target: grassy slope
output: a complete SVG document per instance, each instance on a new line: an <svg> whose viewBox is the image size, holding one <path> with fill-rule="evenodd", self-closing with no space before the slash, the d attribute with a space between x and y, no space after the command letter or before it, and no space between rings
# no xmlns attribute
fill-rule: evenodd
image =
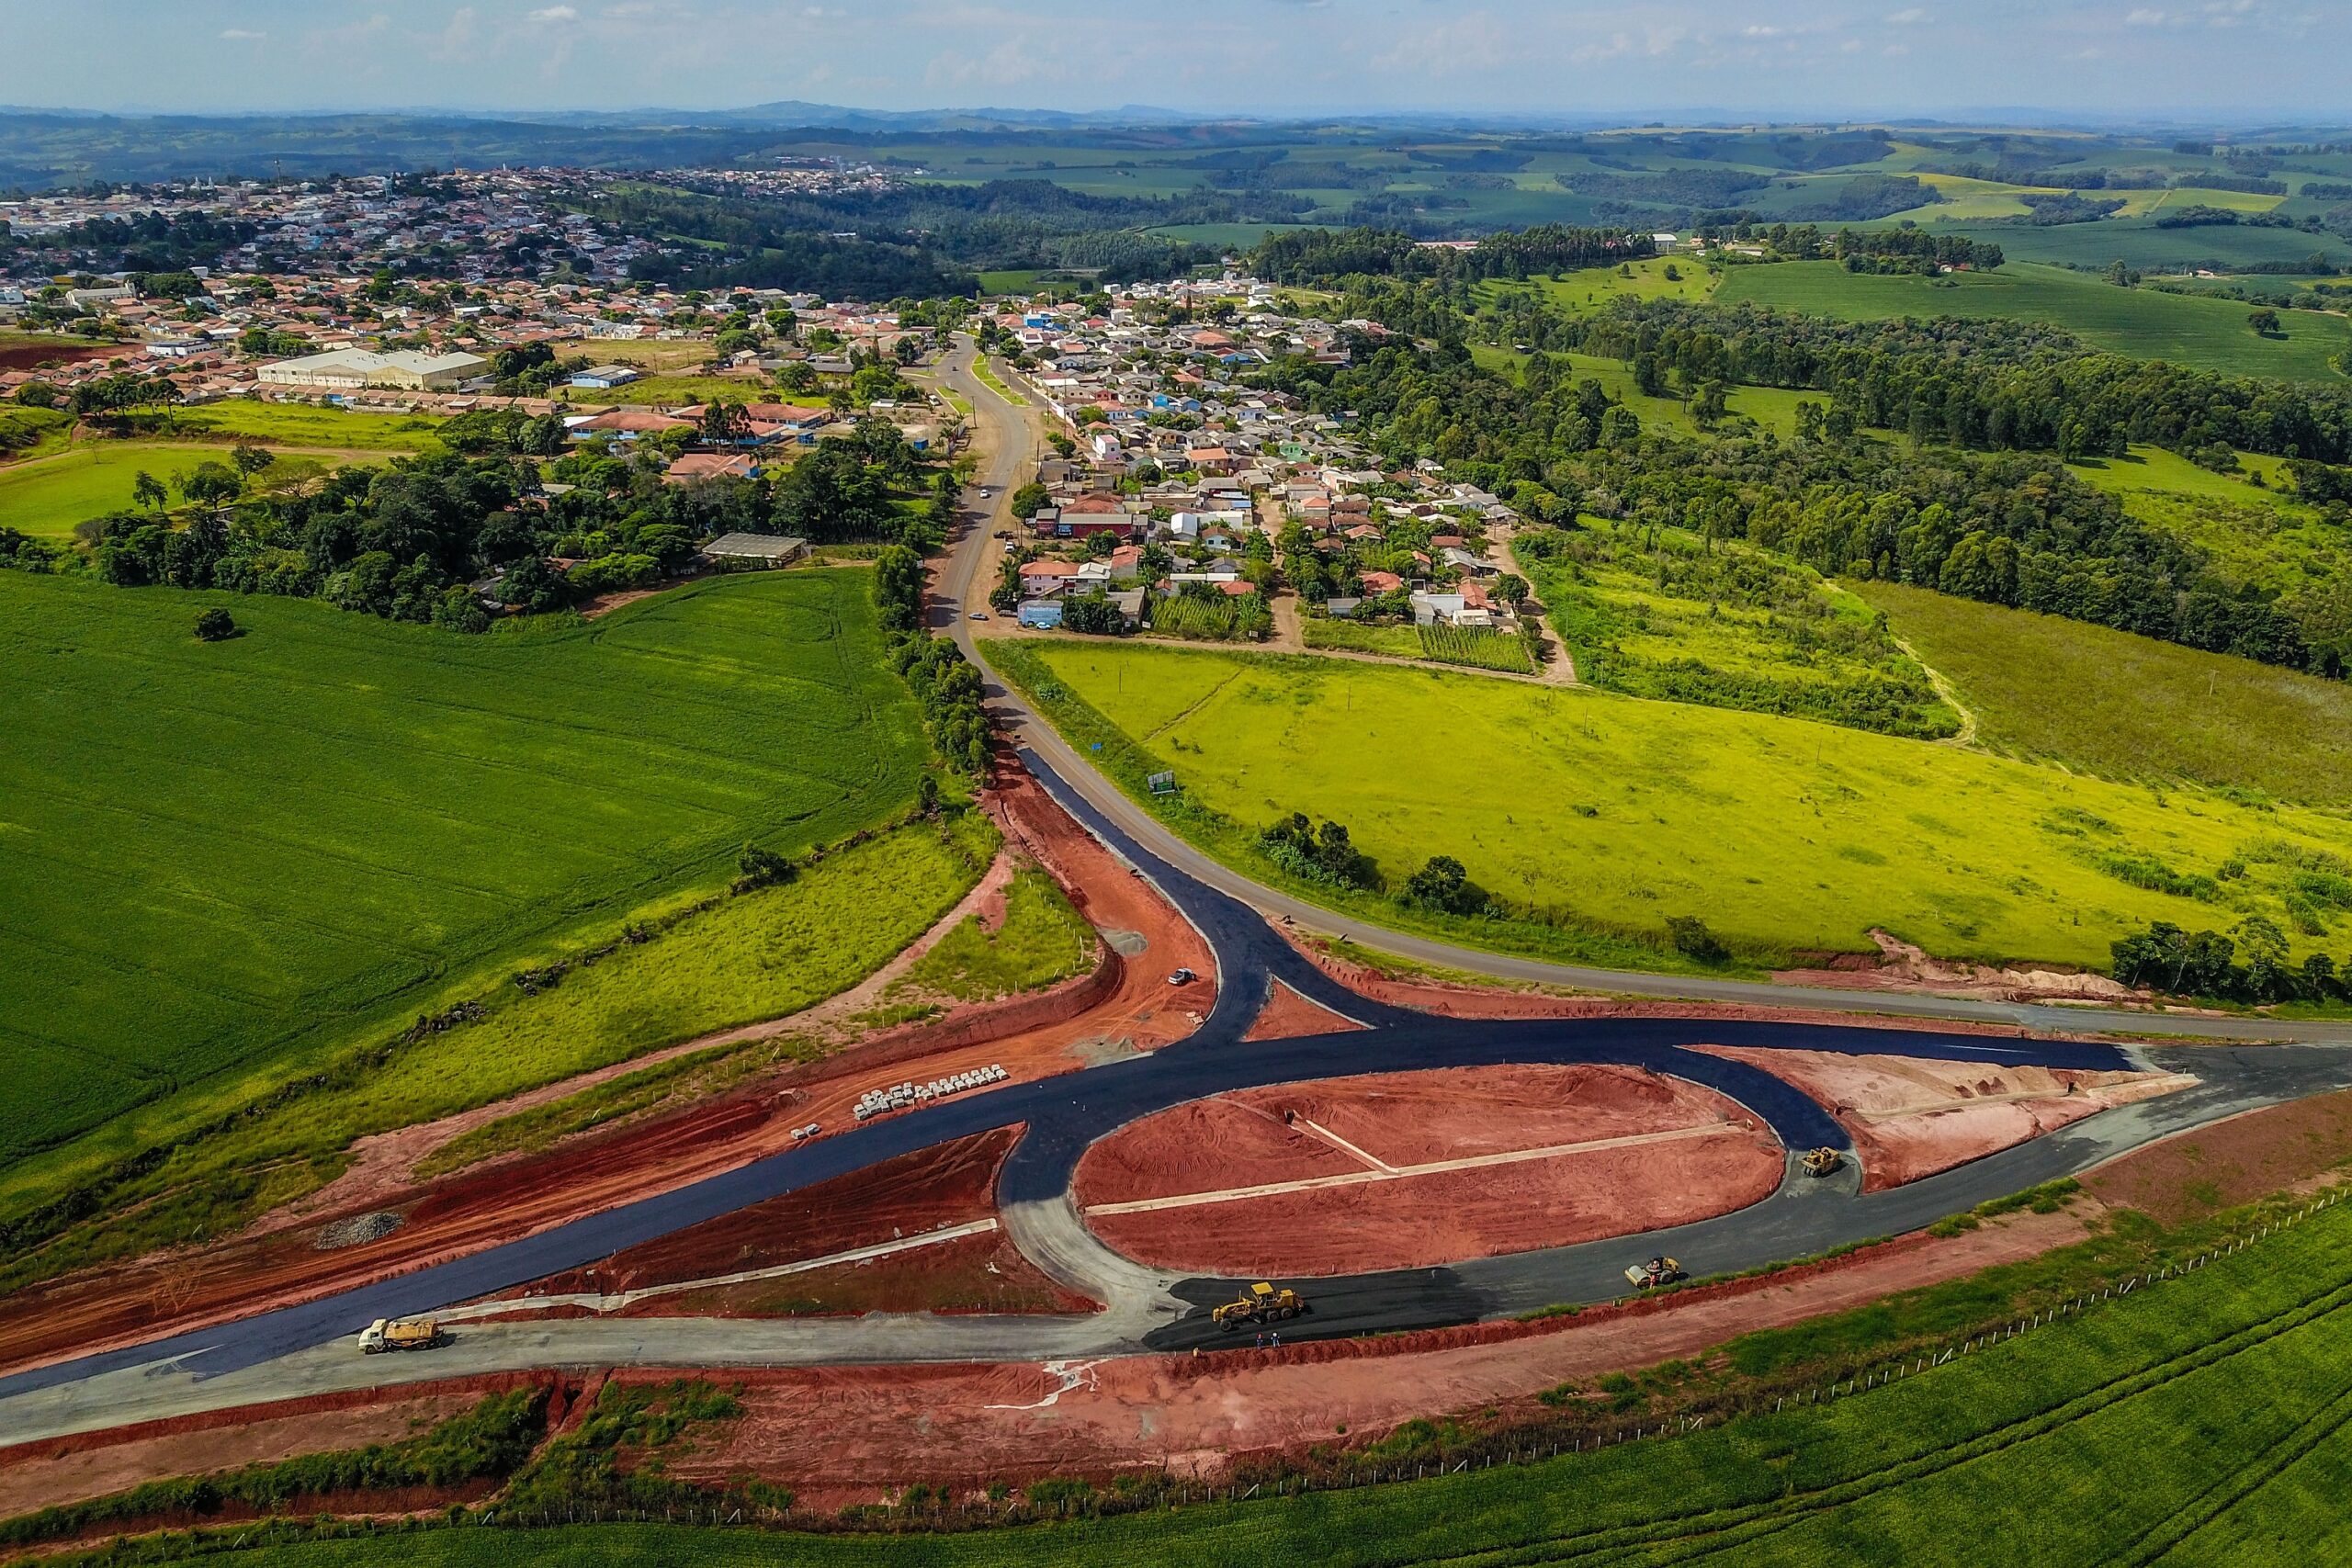
<svg viewBox="0 0 2352 1568"><path fill-rule="evenodd" d="M1661 425L1686 433L1697 433L1685 404L1678 397L1644 395L1634 385L1630 369L1614 360L1577 354L1554 354L1556 368L1562 378L1573 382L1589 377L1599 381L1612 399L1627 406L1647 425ZM1826 407L1826 393L1736 385L1727 391L1726 411L1785 436L1795 434L1797 403L1808 400ZM1530 356L1495 345L1473 344L1473 358L1484 368L1514 370Z"/></svg>
<svg viewBox="0 0 2352 1568"><path fill-rule="evenodd" d="M2133 516L2202 548L2230 579L2293 595L2305 592L2339 592L2352 571L2352 546L2344 530L2326 525L2316 509L2293 500L2279 460L2254 455L2241 456L2247 475L2218 475L2161 448L2135 447L2128 459L2076 464L2075 472L2086 481L2118 495ZM2257 488L2247 476L2259 473L2266 482Z"/></svg>
<svg viewBox="0 0 2352 1568"><path fill-rule="evenodd" d="M2352 1216L2337 1206L2202 1269L1851 1398L1737 1419L1696 1434L1420 1482L997 1532L889 1540L621 1526L527 1534L481 1529L270 1548L219 1559L258 1568L343 1568L390 1561L427 1565L799 1562L818 1564L1229 1564L1241 1568L1311 1562L1356 1568L1420 1563L1697 1561L1739 1564L1961 1562L2075 1568L2132 1561L2232 1564L2334 1562L2352 1551L2352 1526L2337 1502L2352 1458L2350 1336Z"/></svg>
<svg viewBox="0 0 2352 1568"><path fill-rule="evenodd" d="M435 447L435 434L442 422L437 417L361 412L304 404L284 404L245 400L229 400L174 411L173 423L177 429L215 438L252 438L266 445L398 453L421 453Z"/></svg>
<svg viewBox="0 0 2352 1568"><path fill-rule="evenodd" d="M2352 687L2235 658L2211 654L2082 623L1886 583L1863 583L1854 591L1889 615L1894 629L1953 683L1980 722L1982 739L2021 756L2048 758L2111 777L2177 779L2260 790L2278 797L2336 806L2352 803Z"/></svg>
<svg viewBox="0 0 2352 1568"><path fill-rule="evenodd" d="M725 880L746 838L790 851L833 840L904 807L925 755L917 712L881 661L863 570L722 579L639 603L600 621L469 638L353 615L313 603L139 591L0 574L0 652L12 740L0 758L0 1064L22 1098L4 1136L15 1160L153 1101L148 1111L10 1171L13 1198L57 1169L250 1095L322 1049L461 995L587 928ZM224 645L199 645L187 631L198 608L230 606L248 634Z"/></svg>
<svg viewBox="0 0 2352 1568"><path fill-rule="evenodd" d="M1752 949L1860 948L1880 925L1941 954L2104 964L2112 937L2160 918L2197 930L2233 923L2237 908L2133 886L2098 864L2102 855L2152 855L2177 872L2207 874L2256 840L2274 838L2337 854L2352 852L2352 823L2303 810L2258 811L2218 797L2154 792L1943 747L1802 721L1453 675L1307 659L1274 660L1136 646L1038 644L1035 657L1055 680L1141 745L1137 764L1172 769L1194 803L1240 826L1238 833L1174 818L1218 854L1249 859L1248 833L1295 809L1341 820L1394 886L1433 853L1453 854L1494 895L1555 910L1561 921L1657 937L1668 916L1692 914ZM2283 873L2266 863L2219 896L2278 918Z"/></svg>
<svg viewBox="0 0 2352 1568"><path fill-rule="evenodd" d="M978 913L965 919L909 969L892 993L935 995L966 1001L993 998L1046 987L1091 968L1095 948L1094 930L1076 909L1051 876L1033 865L1018 870L1006 889L1003 917L996 930L987 930Z"/></svg>
<svg viewBox="0 0 2352 1568"><path fill-rule="evenodd" d="M2302 312L2289 316L2284 338L2260 338L2247 327L2248 307L2230 301L2117 288L2097 277L2016 261L1996 272L1962 276L1951 288L1920 277L1852 275L1832 262L1743 266L1730 270L1714 298L1722 303L1751 302L1846 320L1872 320L1904 316L1999 317L2055 322L2113 352L2235 374L2296 380L2341 382L2328 358L2352 345L2352 335L2340 319Z"/></svg>

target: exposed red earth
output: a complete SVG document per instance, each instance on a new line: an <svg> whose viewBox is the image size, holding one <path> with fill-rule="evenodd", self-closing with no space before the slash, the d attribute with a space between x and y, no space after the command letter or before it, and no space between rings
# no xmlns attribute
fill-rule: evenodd
<svg viewBox="0 0 2352 1568"><path fill-rule="evenodd" d="M2084 1219L2065 1213L2014 1215L1949 1241L1913 1236L1826 1263L1562 1318L1193 1357L1150 1357L1074 1363L783 1369L734 1375L747 1415L668 1466L679 1479L713 1480L752 1472L793 1487L803 1506L822 1509L872 1501L914 1482L962 1488L1047 1476L1168 1471L1214 1478L1239 1458L1378 1436L1409 1418L1524 1404L1550 1385L1698 1353L1742 1333L1867 1304L1885 1295L2040 1253L2083 1237ZM623 1381L662 1381L668 1373L629 1371Z"/></svg>
<svg viewBox="0 0 2352 1568"><path fill-rule="evenodd" d="M543 1298L580 1295L605 1296L614 1315L774 1315L831 1312L962 1310L1066 1312L1088 1310L1094 1304L1057 1287L1024 1259L995 1226L994 1178L1020 1130L1003 1129L933 1146L619 1253L597 1265L546 1279L492 1299L543 1312ZM876 1248L898 1248L880 1257L790 1274L771 1271L813 1259ZM760 1273L770 1277L646 1296L650 1289ZM942 1232L970 1232L978 1225L989 1228L922 1246L924 1237Z"/></svg>
<svg viewBox="0 0 2352 1568"><path fill-rule="evenodd" d="M1204 1272L1303 1276L1434 1265L1672 1225L1742 1207L1770 1193L1785 1168L1781 1145L1755 1118L1726 1099L1691 1084L1628 1067L1532 1066L1387 1074L1244 1091L1191 1103L1140 1121L1097 1144L1080 1164L1076 1191L1089 1225L1112 1247L1153 1266Z"/></svg>
<svg viewBox="0 0 2352 1568"><path fill-rule="evenodd" d="M1355 1031L1363 1027L1303 997L1281 981L1272 981L1266 1005L1243 1038L1245 1042L1259 1042Z"/></svg>
<svg viewBox="0 0 2352 1568"><path fill-rule="evenodd" d="M2181 1224L2280 1190L2302 1187L2352 1157L2352 1092L2340 1092L2287 1103L2237 1116L2134 1151L2097 1168L2083 1179L2083 1185L2106 1203L2138 1208L2167 1224Z"/></svg>
<svg viewBox="0 0 2352 1568"><path fill-rule="evenodd" d="M2083 1071L1978 1062L1944 1062L1923 1058L1701 1045L1698 1050L1758 1066L1786 1079L1826 1105L1853 1137L1870 1190L1898 1186L2041 1135L2105 1109L2176 1090L2196 1080L2166 1073Z"/></svg>

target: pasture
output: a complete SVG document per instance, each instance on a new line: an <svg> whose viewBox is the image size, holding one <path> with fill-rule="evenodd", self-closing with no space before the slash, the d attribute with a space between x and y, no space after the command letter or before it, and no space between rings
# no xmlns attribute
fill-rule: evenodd
<svg viewBox="0 0 2352 1568"><path fill-rule="evenodd" d="M2352 570L2352 551L2343 529L2329 525L2320 510L2298 501L2280 460L2252 454L2240 455L2244 473L2218 474L2162 448L2134 447L2126 458L2074 464L2077 477L2117 496L2131 515L2199 548L2228 579L2286 594L2291 609L2303 595L2331 596Z"/></svg>
<svg viewBox="0 0 2352 1568"><path fill-rule="evenodd" d="M1574 381L1589 378L1598 380L1610 397L1635 413L1645 426L1661 426L1690 434L1700 434L1682 400L1669 395L1653 396L1640 392L1628 367L1619 361L1579 354L1556 352L1550 355L1562 378ZM1807 400L1826 406L1826 394L1816 391L1739 385L1728 389L1725 406L1729 417L1719 429L1736 430L1742 418L1787 437L1796 433L1796 405ZM1473 344L1473 359L1484 368L1515 372L1531 355L1494 345Z"/></svg>
<svg viewBox="0 0 2352 1568"><path fill-rule="evenodd" d="M1260 874L1272 868L1253 848L1259 829L1293 810L1341 821L1393 888L1433 854L1453 855L1515 919L1510 931L1473 919L1453 933L1474 943L1526 942L1530 926L1660 945L1668 917L1692 915L1748 953L1769 958L1801 949L1867 950L1871 928L1882 927L1939 955L2105 965L2110 939L2157 919L2215 930L2258 912L2287 925L2298 866L2352 855L2352 824L2332 814L2100 780L1966 750L1801 720L1450 673L1300 656L1276 659L1149 646L989 643L989 659L1025 687L1080 749L1102 739L1104 764L1139 797L1144 773L1172 769L1184 799L1157 807L1204 849ZM2352 917L2335 910L2298 952L2339 945ZM1402 908L1340 898L1334 907L1394 922ZM2150 866L2205 897L2153 891Z"/></svg>
<svg viewBox="0 0 2352 1568"><path fill-rule="evenodd" d="M1458 1474L1245 1502L923 1537L775 1534L657 1524L555 1529L458 1529L287 1543L225 1557L241 1568L617 1568L644 1561L735 1568L787 1560L815 1568L1365 1568L1445 1562L1683 1562L1747 1565L1962 1561L2091 1568L2142 1561L2188 1567L2336 1560L2352 1553L2352 1524L2335 1503L2352 1432L2338 1417L2352 1376L2352 1215L2331 1207L2193 1271L2149 1285L1851 1395L1718 1418L1696 1432L1515 1462L1461 1456ZM1415 1423L1373 1450L1410 1470L1455 1471L1465 1432L1453 1424ZM1572 1421L1589 1426L1606 1409L1600 1395L1565 1384L1557 1393ZM1976 1277L1984 1306L1998 1314L2010 1297L2004 1270Z"/></svg>
<svg viewBox="0 0 2352 1568"><path fill-rule="evenodd" d="M37 536L64 537L79 524L113 512L132 510L136 476L143 470L165 484L177 499L176 480L205 462L227 462L229 448L193 444L133 441L85 442L69 449L0 468L0 523ZM356 457L277 448L281 460L254 479L262 487L296 483L348 462L383 461L390 455Z"/></svg>
<svg viewBox="0 0 2352 1568"><path fill-rule="evenodd" d="M174 435L194 435L216 441L251 441L274 447L299 447L327 451L419 454L436 449L435 433L442 422L439 416L359 412L318 405L231 400L171 411L169 431Z"/></svg>
<svg viewBox="0 0 2352 1568"><path fill-rule="evenodd" d="M2094 222L2043 226L1948 226L1974 239L1999 243L2011 263L2042 263L2098 272L2116 260L2147 272L2187 273L2201 266L2222 272L2260 270L2304 263L2314 254L2325 256L2331 265L2352 264L2352 244L2332 234L2313 234L2290 228L2233 226L2158 227L2154 219L2119 217ZM1937 207L1915 215L1925 219L1931 213L1955 218L1962 215Z"/></svg>
<svg viewBox="0 0 2352 1568"><path fill-rule="evenodd" d="M2046 321L2068 328L2098 348L2231 374L2306 381L2342 382L2328 360L2352 345L2352 333L2342 319L2305 311L2287 314L2284 337L2258 337L2247 325L2249 308L2241 303L2116 287L2095 276L2015 261L1996 271L1940 278L1850 274L1829 261L1730 268L1714 298L1723 304L1746 302L1850 321L1945 316Z"/></svg>
<svg viewBox="0 0 2352 1568"><path fill-rule="evenodd" d="M1721 276L1686 254L1648 258L1614 266L1595 267L1527 280L1526 284L1490 282L1478 287L1480 298L1490 299L1504 289L1532 287L1551 304L1570 315L1603 310L1621 299L1645 301L1665 299L1703 303L1713 293Z"/></svg>
<svg viewBox="0 0 2352 1568"><path fill-rule="evenodd" d="M1893 630L1949 680L1980 723L1979 741L2019 757L2050 759L2075 770L2119 779L2180 780L2259 791L2278 798L2339 807L2352 804L2352 685L2090 625L1883 582L1855 583L1853 591L1889 616Z"/></svg>
<svg viewBox="0 0 2352 1568"><path fill-rule="evenodd" d="M0 1137L11 1212L38 1201L55 1179L172 1134L581 938L727 881L747 840L792 854L895 815L910 801L927 754L916 707L884 662L863 570L715 579L630 604L594 623L519 624L477 638L345 614L320 603L144 590L0 573L0 685L10 739L0 763L0 1059L20 1108ZM245 633L218 645L191 637L198 609L229 608Z"/></svg>

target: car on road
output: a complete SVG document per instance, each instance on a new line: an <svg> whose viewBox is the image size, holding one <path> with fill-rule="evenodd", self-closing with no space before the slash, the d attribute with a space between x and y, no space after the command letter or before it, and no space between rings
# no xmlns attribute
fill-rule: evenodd
<svg viewBox="0 0 2352 1568"><path fill-rule="evenodd" d="M978 488L978 493L982 500L991 498L995 492L994 487L983 485Z"/></svg>
<svg viewBox="0 0 2352 1568"><path fill-rule="evenodd" d="M967 619L977 622L984 622L990 620L990 614L986 611L977 610L968 613Z"/></svg>
<svg viewBox="0 0 2352 1568"><path fill-rule="evenodd" d="M1180 987L1190 983L1197 977L1195 972L1188 967L1180 967L1168 976L1168 983L1172 986Z"/></svg>

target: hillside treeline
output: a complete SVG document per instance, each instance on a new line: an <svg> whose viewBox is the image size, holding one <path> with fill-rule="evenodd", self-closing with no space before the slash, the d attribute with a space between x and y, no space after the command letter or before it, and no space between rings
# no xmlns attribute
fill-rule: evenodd
<svg viewBox="0 0 2352 1568"><path fill-rule="evenodd" d="M2352 644L2343 628L2305 623L2264 595L2229 581L2190 546L2131 518L2114 498L2086 484L2049 456L1894 444L1860 437L1851 418L1808 417L1798 440L1735 433L1702 439L1645 424L1591 378L1569 379L1538 357L1520 380L1479 369L1457 343L1429 350L1366 344L1349 367L1287 359L1269 367L1265 381L1324 412L1355 411L1387 464L1434 457L1452 476L1491 488L1534 518L1571 525L1579 512L1755 542L1830 574L1880 578L2082 620L2271 663L2340 676Z"/></svg>
<svg viewBox="0 0 2352 1568"><path fill-rule="evenodd" d="M1357 276L1432 280L1460 284L1498 278L1521 278L1649 256L1655 248L1649 233L1617 230L1574 228L1554 224L1487 235L1474 246L1426 245L1401 231L1366 228L1293 231L1268 235L1248 256L1247 268L1257 277L1278 283L1304 285Z"/></svg>

